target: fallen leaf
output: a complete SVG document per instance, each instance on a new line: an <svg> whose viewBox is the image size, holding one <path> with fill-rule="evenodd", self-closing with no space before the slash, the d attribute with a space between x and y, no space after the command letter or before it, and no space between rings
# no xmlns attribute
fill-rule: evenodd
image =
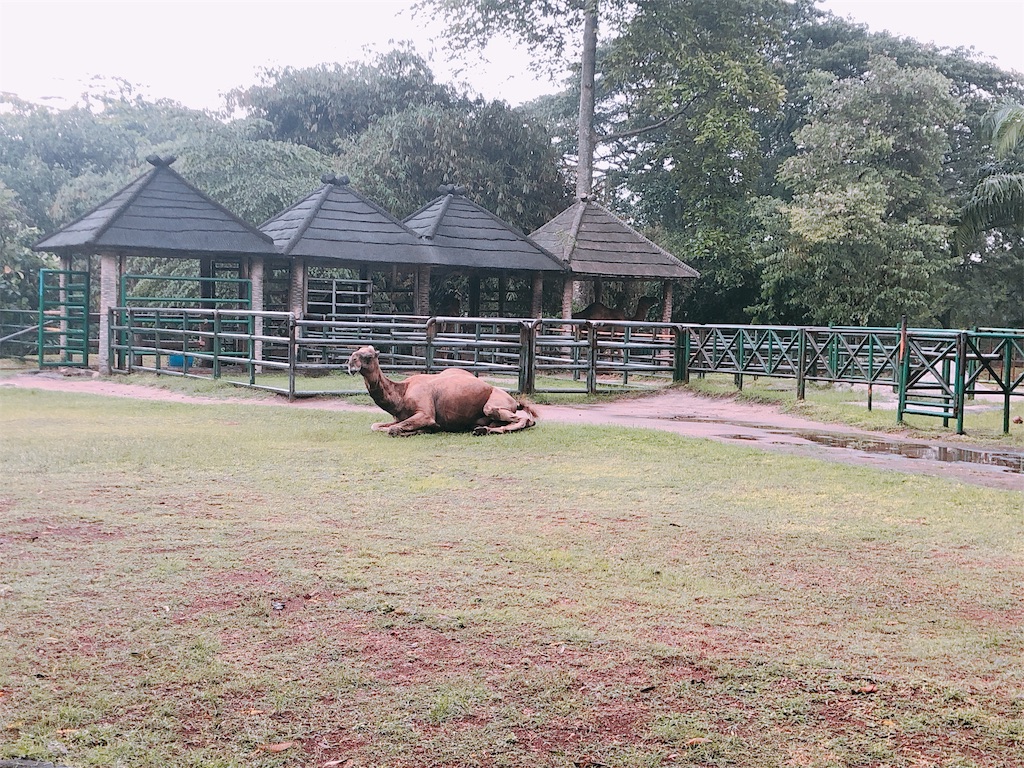
<svg viewBox="0 0 1024 768"><path fill-rule="evenodd" d="M878 686L872 683L868 683L854 690L854 693L861 694L870 694L874 693L878 691Z"/></svg>
<svg viewBox="0 0 1024 768"><path fill-rule="evenodd" d="M710 743L710 739L702 737L695 737L697 738L692 738L685 742L685 746L690 747L700 746L705 744Z"/></svg>
<svg viewBox="0 0 1024 768"><path fill-rule="evenodd" d="M254 709L249 709L246 714L250 716L258 715L262 714L266 714L266 710Z"/></svg>
<svg viewBox="0 0 1024 768"><path fill-rule="evenodd" d="M274 753L280 753L296 745L297 742L291 741L272 744L262 745L258 748L264 751Z"/></svg>
<svg viewBox="0 0 1024 768"><path fill-rule="evenodd" d="M340 759L326 762L327 763L322 764L321 768L345 768L352 764L352 759Z"/></svg>

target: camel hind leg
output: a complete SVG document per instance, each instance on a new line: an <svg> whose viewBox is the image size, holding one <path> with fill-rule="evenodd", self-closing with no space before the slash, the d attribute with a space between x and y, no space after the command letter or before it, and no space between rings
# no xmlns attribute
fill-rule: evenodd
<svg viewBox="0 0 1024 768"><path fill-rule="evenodd" d="M518 431L534 426L536 422L531 412L520 407L520 405L512 396L500 389L494 389L483 408L483 417L473 431L473 435L496 434Z"/></svg>

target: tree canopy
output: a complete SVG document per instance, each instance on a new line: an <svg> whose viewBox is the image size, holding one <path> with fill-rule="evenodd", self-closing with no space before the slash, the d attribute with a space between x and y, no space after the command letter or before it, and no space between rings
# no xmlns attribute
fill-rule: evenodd
<svg viewBox="0 0 1024 768"><path fill-rule="evenodd" d="M17 252L29 232L49 232L87 210L145 170L142 159L153 151L178 155L177 171L229 208L255 224L312 190L323 170L347 173L361 190L401 217L434 198L441 183L465 184L474 199L527 232L545 222L567 205L580 151L581 56L586 19L600 21L594 68L595 196L703 274L695 289L675 303L676 319L707 322L892 323L903 313L921 322L969 325L1024 325L1024 247L1019 202L1021 161L1020 122L997 118L1001 105L1023 103L1024 81L961 49L949 50L867 29L819 10L814 0L529 0L420 0L418 10L445 20L451 49L473 57L495 36L517 39L529 48L531 65L570 72L564 92L518 108L472 96L436 80L426 60L406 45L363 62L265 70L257 85L232 91L221 117L139 97L124 82L67 110L53 110L5 96L0 114L0 179L6 190L5 254Z"/></svg>
<svg viewBox="0 0 1024 768"><path fill-rule="evenodd" d="M779 217L772 220L762 292L766 302L757 310L770 316L805 315L814 322L853 325L894 325L904 313L915 322L933 322L940 314L945 272L953 267L947 242L953 203L940 187L944 159L949 151L948 127L963 118L963 109L951 93L951 81L931 69L901 68L891 58L873 57L864 75L843 79L822 73L808 84L810 122L794 133L798 152L781 164L778 177L794 193L790 202L777 202Z"/></svg>

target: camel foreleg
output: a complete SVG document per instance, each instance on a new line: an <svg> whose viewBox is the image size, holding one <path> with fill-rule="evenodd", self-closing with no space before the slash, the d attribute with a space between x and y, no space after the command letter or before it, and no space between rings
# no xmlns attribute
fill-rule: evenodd
<svg viewBox="0 0 1024 768"><path fill-rule="evenodd" d="M404 421L396 422L387 426L386 430L389 435L394 437L401 436L409 436L422 433L437 431L438 426L433 416L423 412L418 412Z"/></svg>
<svg viewBox="0 0 1024 768"><path fill-rule="evenodd" d="M373 431L388 431L390 427L394 426L394 425L400 423L396 421L391 421L389 422L381 422L372 424L370 428Z"/></svg>

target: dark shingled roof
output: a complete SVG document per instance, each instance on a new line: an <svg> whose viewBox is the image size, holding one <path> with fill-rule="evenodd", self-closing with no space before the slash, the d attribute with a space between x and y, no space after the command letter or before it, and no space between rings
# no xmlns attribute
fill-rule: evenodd
<svg viewBox="0 0 1024 768"><path fill-rule="evenodd" d="M155 167L95 208L53 234L43 238L33 246L33 250L56 252L69 249L79 253L129 252L136 251L166 256L193 257L198 254L275 254L272 240L193 187L169 167L175 157L147 158Z"/></svg>
<svg viewBox="0 0 1024 768"><path fill-rule="evenodd" d="M361 195L348 185L348 178L325 174L322 179L325 185L261 225L259 230L272 237L279 251L285 255L340 262L417 265L430 263L430 253L415 233L376 204Z"/></svg>
<svg viewBox="0 0 1024 768"><path fill-rule="evenodd" d="M568 263L569 269L574 274L587 277L669 279L690 279L700 277L698 272L641 234L596 202L581 199L530 235L533 240Z"/></svg>
<svg viewBox="0 0 1024 768"><path fill-rule="evenodd" d="M465 267L493 270L563 272L566 268L557 259L526 236L490 212L465 197L462 187L442 187L442 195L405 219L404 223L421 236L432 252L431 263L437 265Z"/></svg>

